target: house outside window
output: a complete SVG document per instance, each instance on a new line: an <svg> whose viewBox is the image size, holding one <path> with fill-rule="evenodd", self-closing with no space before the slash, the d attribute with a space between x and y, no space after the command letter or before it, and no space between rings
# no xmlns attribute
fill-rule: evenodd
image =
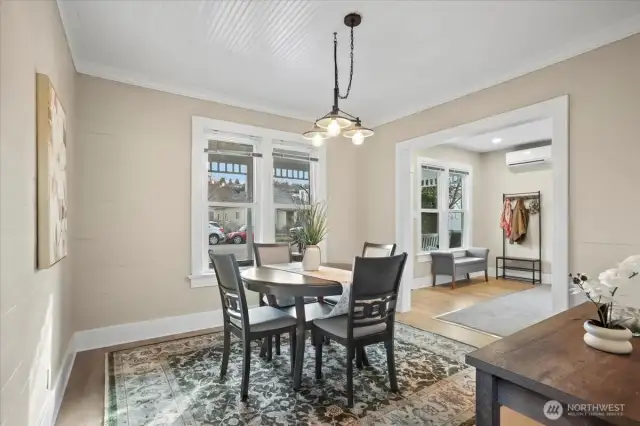
<svg viewBox="0 0 640 426"><path fill-rule="evenodd" d="M471 166L462 164L449 164L436 159L420 158L418 162L418 210L417 214L420 232L417 239L418 251L423 252L469 247L470 243L470 198Z"/></svg>

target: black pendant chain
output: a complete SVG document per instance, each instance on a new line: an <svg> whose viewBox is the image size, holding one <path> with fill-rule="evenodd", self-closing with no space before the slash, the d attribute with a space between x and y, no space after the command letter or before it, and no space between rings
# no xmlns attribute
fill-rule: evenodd
<svg viewBox="0 0 640 426"><path fill-rule="evenodd" d="M349 82L345 96L339 94L339 78L337 60L337 33L334 33L334 52L335 74L335 87L338 91L338 97L341 99L347 99L350 93L351 88L352 84L354 64L354 29L352 25L350 33L351 41L350 49L351 47L350 56L350 69Z"/></svg>

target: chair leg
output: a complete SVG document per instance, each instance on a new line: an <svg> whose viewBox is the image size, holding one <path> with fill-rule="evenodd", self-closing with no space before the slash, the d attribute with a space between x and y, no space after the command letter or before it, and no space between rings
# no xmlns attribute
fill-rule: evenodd
<svg viewBox="0 0 640 426"><path fill-rule="evenodd" d="M241 400L246 401L248 397L248 390L250 370L250 341L246 340L243 345L243 366L241 388Z"/></svg>
<svg viewBox="0 0 640 426"><path fill-rule="evenodd" d="M436 274L432 274L432 286L435 286L436 284Z"/></svg>
<svg viewBox="0 0 640 426"><path fill-rule="evenodd" d="M357 347L355 350L356 363L356 367L361 370L363 368L362 351L360 347Z"/></svg>
<svg viewBox="0 0 640 426"><path fill-rule="evenodd" d="M488 282L488 271L489 270L485 269L485 282Z"/></svg>
<svg viewBox="0 0 640 426"><path fill-rule="evenodd" d="M456 274L452 275L451 287L452 289L456 289L456 280L455 275Z"/></svg>
<svg viewBox="0 0 640 426"><path fill-rule="evenodd" d="M264 358L266 356L268 343L268 337L266 337L262 339L262 341L261 348L259 356L262 358Z"/></svg>
<svg viewBox="0 0 640 426"><path fill-rule="evenodd" d="M223 378L226 376L227 370L230 351L230 333L227 329L224 332L224 337L223 356L221 364L220 376Z"/></svg>
<svg viewBox="0 0 640 426"><path fill-rule="evenodd" d="M468 272L466 275L466 279L469 280L470 280L470 275Z"/></svg>
<svg viewBox="0 0 640 426"><path fill-rule="evenodd" d="M365 349L364 345L361 349L362 355L362 362L364 366L369 367L370 365Z"/></svg>
<svg viewBox="0 0 640 426"><path fill-rule="evenodd" d="M393 339L385 342L386 351L387 355L387 361L388 371L390 383L390 387L393 392L397 392L398 390L397 379L396 374L394 354L394 350Z"/></svg>
<svg viewBox="0 0 640 426"><path fill-rule="evenodd" d="M267 355L266 359L267 361L271 361L272 359L272 347L273 341L272 343L273 337L274 336L270 335L267 338Z"/></svg>
<svg viewBox="0 0 640 426"><path fill-rule="evenodd" d="M347 407L353 407L354 398L353 397L353 359L354 349L350 344L347 347L347 400L348 398Z"/></svg>
<svg viewBox="0 0 640 426"><path fill-rule="evenodd" d="M315 334L314 332L313 339L315 346L315 376L317 380L322 379L322 348L323 338Z"/></svg>
<svg viewBox="0 0 640 426"><path fill-rule="evenodd" d="M296 340L296 336L295 332L290 332L289 334L290 346L289 351L290 349L290 353L291 373L293 374L295 362L295 354Z"/></svg>
<svg viewBox="0 0 640 426"><path fill-rule="evenodd" d="M275 347L276 355L280 355L281 354L280 347L280 335L276 335L275 338Z"/></svg>

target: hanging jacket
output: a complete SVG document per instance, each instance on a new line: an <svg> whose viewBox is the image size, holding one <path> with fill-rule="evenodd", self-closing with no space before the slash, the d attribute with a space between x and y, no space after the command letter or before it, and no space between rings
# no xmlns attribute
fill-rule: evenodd
<svg viewBox="0 0 640 426"><path fill-rule="evenodd" d="M510 199L506 199L504 202L501 214L500 221L500 228L504 230L506 238L510 238L512 230L511 226L512 216L511 203Z"/></svg>
<svg viewBox="0 0 640 426"><path fill-rule="evenodd" d="M513 211L511 223L511 235L510 240L518 244L523 243L526 237L529 219L528 211L527 210L522 199L518 199L516 203L515 207Z"/></svg>

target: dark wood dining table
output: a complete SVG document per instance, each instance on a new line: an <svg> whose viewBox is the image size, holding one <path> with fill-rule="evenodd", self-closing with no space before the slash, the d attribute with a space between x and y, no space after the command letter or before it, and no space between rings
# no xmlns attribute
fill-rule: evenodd
<svg viewBox="0 0 640 426"><path fill-rule="evenodd" d="M304 356L306 316L304 297L322 297L342 294L342 285L338 282L309 276L294 272L277 269L266 266L247 268L241 274L242 279L249 290L278 297L295 297L295 309L297 322L296 331L296 341L294 371L294 390L299 390L301 385L302 369ZM326 265L336 267L335 263Z"/></svg>

